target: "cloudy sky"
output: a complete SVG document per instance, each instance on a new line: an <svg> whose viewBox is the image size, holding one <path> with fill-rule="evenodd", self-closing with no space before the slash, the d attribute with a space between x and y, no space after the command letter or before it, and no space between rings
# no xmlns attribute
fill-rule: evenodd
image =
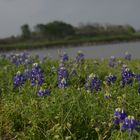
<svg viewBox="0 0 140 140"><path fill-rule="evenodd" d="M26 23L30 25L32 27L37 24L40 23L46 23L55 20L62 20L66 22L70 23L74 25L77 25L82 22L84 23L91 22L109 23L116 24L127 24L127 23L133 26L137 29L140 29L140 0L0 0L0 37L5 37L13 35L17 35L20 34L20 26Z"/></svg>

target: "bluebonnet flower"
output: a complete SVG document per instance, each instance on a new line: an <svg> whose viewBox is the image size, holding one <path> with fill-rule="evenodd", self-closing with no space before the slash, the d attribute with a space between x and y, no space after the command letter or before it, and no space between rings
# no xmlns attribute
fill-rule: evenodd
<svg viewBox="0 0 140 140"><path fill-rule="evenodd" d="M106 78L107 85L108 83L109 85L113 83L115 83L115 82L117 78L115 75L109 74Z"/></svg>
<svg viewBox="0 0 140 140"><path fill-rule="evenodd" d="M64 52L62 56L61 54L61 61L64 62L69 60L68 54Z"/></svg>
<svg viewBox="0 0 140 140"><path fill-rule="evenodd" d="M25 79L23 75L19 70L16 75L13 77L13 81L14 87L15 88L22 86L24 83Z"/></svg>
<svg viewBox="0 0 140 140"><path fill-rule="evenodd" d="M138 93L140 93L140 74L136 74L138 75L135 75L136 80L137 78L138 84Z"/></svg>
<svg viewBox="0 0 140 140"><path fill-rule="evenodd" d="M26 69L23 74L25 79L27 80L27 79L31 78L31 70Z"/></svg>
<svg viewBox="0 0 140 140"><path fill-rule="evenodd" d="M139 86L137 91L138 91L139 94L140 92L140 88Z"/></svg>
<svg viewBox="0 0 140 140"><path fill-rule="evenodd" d="M137 126L137 122L133 116L129 116L124 119L126 120L124 120L122 125L121 128L122 131L127 130L129 131L129 136L132 136L132 133L134 129L136 129Z"/></svg>
<svg viewBox="0 0 140 140"><path fill-rule="evenodd" d="M122 109L120 108L116 108L114 113L114 117L115 117L113 121L113 124L119 124L123 122L123 121L127 116L126 112Z"/></svg>
<svg viewBox="0 0 140 140"><path fill-rule="evenodd" d="M67 82L65 78L61 79L58 83L58 87L61 88L65 88L67 86Z"/></svg>
<svg viewBox="0 0 140 140"><path fill-rule="evenodd" d="M60 65L60 67L58 69L58 87L61 88L65 88L67 84L68 72L66 68L62 65Z"/></svg>
<svg viewBox="0 0 140 140"><path fill-rule="evenodd" d="M139 82L140 80L140 74L136 74L138 75L135 75L135 77Z"/></svg>
<svg viewBox="0 0 140 140"><path fill-rule="evenodd" d="M35 86L33 85L38 84L40 86L43 84L44 80L43 71L39 65L37 64L39 63L34 63L32 69L30 73L31 73L31 78L30 76L31 81L31 85Z"/></svg>
<svg viewBox="0 0 140 140"><path fill-rule="evenodd" d="M109 65L110 67L114 67L116 62L116 60L115 56L111 56L109 60Z"/></svg>
<svg viewBox="0 0 140 140"><path fill-rule="evenodd" d="M16 65L20 65L19 64L17 60L17 57L19 56L12 54L9 56L10 61L14 64Z"/></svg>
<svg viewBox="0 0 140 140"><path fill-rule="evenodd" d="M91 94L93 91L100 91L101 89L101 82L99 78L98 77L98 76L91 74L90 74L86 81L86 88L89 92L90 91Z"/></svg>
<svg viewBox="0 0 140 140"><path fill-rule="evenodd" d="M76 58L76 62L83 62L85 58L84 54L80 51L78 51Z"/></svg>
<svg viewBox="0 0 140 140"><path fill-rule="evenodd" d="M51 91L50 93L50 90L46 89L42 89L42 88L37 92L37 96L43 96L50 95Z"/></svg>
<svg viewBox="0 0 140 140"><path fill-rule="evenodd" d="M131 54L127 52L125 52L125 59L127 60L131 60Z"/></svg>
<svg viewBox="0 0 140 140"><path fill-rule="evenodd" d="M14 64L18 66L19 65L27 63L27 62L29 58L29 57L28 53L24 52L23 53L15 54L11 54L9 57L10 61Z"/></svg>
<svg viewBox="0 0 140 140"><path fill-rule="evenodd" d="M122 84L123 88L125 85L132 84L134 76L135 76L133 72L128 68L127 67L125 64L122 69L122 75L121 73L122 77Z"/></svg>
<svg viewBox="0 0 140 140"><path fill-rule="evenodd" d="M121 125L120 126L120 130L123 131L128 130L129 132L129 136L132 136L132 133L135 128L136 131L140 131L140 122L135 119L134 116L127 116L127 114L123 109L117 108L114 113L114 117L115 117L113 120L113 124Z"/></svg>
<svg viewBox="0 0 140 140"><path fill-rule="evenodd" d="M120 108L116 108L118 109L115 109L114 115L118 120L119 118L119 122L122 122L125 118L127 116L126 112L122 109Z"/></svg>

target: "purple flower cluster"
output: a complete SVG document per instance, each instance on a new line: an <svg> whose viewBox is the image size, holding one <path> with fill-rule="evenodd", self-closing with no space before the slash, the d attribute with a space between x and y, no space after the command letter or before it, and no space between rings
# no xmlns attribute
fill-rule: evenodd
<svg viewBox="0 0 140 140"><path fill-rule="evenodd" d="M28 62L29 60L28 61L29 57L28 53L22 52L24 53L15 54L11 54L9 57L10 60L13 64L18 65L24 64Z"/></svg>
<svg viewBox="0 0 140 140"><path fill-rule="evenodd" d="M66 68L62 65L60 65L60 67L58 69L58 87L61 88L65 88L67 85L68 72Z"/></svg>
<svg viewBox="0 0 140 140"><path fill-rule="evenodd" d="M106 81L108 85L109 85L116 82L117 77L114 75L110 74L106 77Z"/></svg>
<svg viewBox="0 0 140 140"><path fill-rule="evenodd" d="M110 67L114 67L116 62L116 60L115 56L111 56L109 60L109 65Z"/></svg>
<svg viewBox="0 0 140 140"><path fill-rule="evenodd" d="M131 60L131 54L127 52L125 54L125 59L127 60Z"/></svg>
<svg viewBox="0 0 140 140"><path fill-rule="evenodd" d="M18 73L14 76L13 80L14 86L15 88L20 86L28 79L32 80L31 81L31 85L34 86L36 84L38 84L40 86L43 84L44 80L43 71L40 66L36 63L34 63L32 67L32 70L28 70L28 69L24 71L23 75L21 72L16 72Z"/></svg>
<svg viewBox="0 0 140 140"><path fill-rule="evenodd" d="M90 74L86 81L86 89L91 92L90 93L94 92L92 91L96 91L96 92L101 90L101 82L99 78L98 77L98 76L91 74Z"/></svg>
<svg viewBox="0 0 140 140"><path fill-rule="evenodd" d="M134 73L128 68L126 68L128 67L124 65L122 69L122 74L121 72L122 78L122 86L124 87L126 85L132 84L134 76Z"/></svg>
<svg viewBox="0 0 140 140"><path fill-rule="evenodd" d="M43 96L50 95L50 90L46 89L42 89L42 88L37 92L37 96Z"/></svg>
<svg viewBox="0 0 140 140"><path fill-rule="evenodd" d="M31 71L28 69L26 69L23 74L26 80L30 78L31 78Z"/></svg>
<svg viewBox="0 0 140 140"><path fill-rule="evenodd" d="M114 114L115 119L113 120L113 124L118 124L123 122L123 121L127 116L126 112L122 109L120 108L116 108Z"/></svg>
<svg viewBox="0 0 140 140"><path fill-rule="evenodd" d="M19 87L23 85L25 81L25 78L23 74L19 71L17 73L13 78L13 82L14 88L15 88Z"/></svg>
<svg viewBox="0 0 140 140"><path fill-rule="evenodd" d="M39 65L37 64L39 63L34 63L32 67L32 71L31 69L30 74L31 84L33 87L36 83L37 84L40 86L43 84L44 80L43 71Z"/></svg>
<svg viewBox="0 0 140 140"><path fill-rule="evenodd" d="M117 108L116 110L115 108L114 117L115 117L113 121L113 124L116 125L117 124L118 126L118 123L121 127L120 126L121 131L123 131L128 130L129 132L129 136L132 136L132 133L134 129L138 131L140 131L138 129L140 125L139 122L140 121L138 121L132 116L127 116L127 114L123 109L119 108Z"/></svg>
<svg viewBox="0 0 140 140"><path fill-rule="evenodd" d="M137 131L137 126L138 124L134 117L133 116L129 116L125 118L121 127L122 132L123 131L128 130L129 132L129 136L132 136L132 133L135 128Z"/></svg>
<svg viewBox="0 0 140 140"><path fill-rule="evenodd" d="M25 83L26 80L30 79L31 80L31 84L33 87L36 83L39 87L40 86L43 84L44 80L43 71L42 71L40 66L36 63L34 63L31 70L25 70L23 74L19 71L17 73L13 78L14 89L21 86ZM37 91L37 96L43 96L50 95L50 90L46 89L43 89L42 86L38 92Z"/></svg>
<svg viewBox="0 0 140 140"><path fill-rule="evenodd" d="M80 51L78 51L76 58L76 62L83 62L85 58L84 54Z"/></svg>
<svg viewBox="0 0 140 140"><path fill-rule="evenodd" d="M137 73L136 78L138 82L138 91L140 94L140 74L138 74Z"/></svg>
<svg viewBox="0 0 140 140"><path fill-rule="evenodd" d="M69 60L69 58L68 54L64 52L62 56L61 54L61 62L65 62Z"/></svg>

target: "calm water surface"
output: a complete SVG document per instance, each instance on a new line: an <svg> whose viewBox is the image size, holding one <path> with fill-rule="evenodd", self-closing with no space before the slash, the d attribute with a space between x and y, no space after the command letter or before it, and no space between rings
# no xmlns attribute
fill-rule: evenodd
<svg viewBox="0 0 140 140"><path fill-rule="evenodd" d="M86 58L108 58L113 55L116 57L124 57L124 53L127 51L132 54L132 58L140 58L140 42L131 42L129 43L122 43L114 44L102 45L86 46L74 46L68 47L66 46L58 48L48 48L40 49L30 50L26 51L28 52L32 55L39 55L39 56L41 59L47 56L47 57L52 58L58 58L60 53L66 52L71 57L75 57L77 53L77 51L81 50L85 55ZM5 54L9 54L11 52L9 52ZM22 51L17 51L20 52ZM14 52L13 50L12 52Z"/></svg>

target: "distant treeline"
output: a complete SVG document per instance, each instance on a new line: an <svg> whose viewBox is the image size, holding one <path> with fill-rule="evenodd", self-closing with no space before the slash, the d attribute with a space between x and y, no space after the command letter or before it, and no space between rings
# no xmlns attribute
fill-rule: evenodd
<svg viewBox="0 0 140 140"><path fill-rule="evenodd" d="M84 24L80 24L80 25L76 27L70 24L66 23L62 21L55 21L45 24L37 24L32 31L28 24L25 24L21 26L21 36L15 37L13 36L9 38L3 39L0 40L0 43L4 43L12 41L16 41L20 39L46 39L50 40L63 39L69 39L74 37L89 36L96 36L94 37L107 35L111 36L122 35L130 35L136 32L134 28L132 26L128 25L120 25L104 24L94 23Z"/></svg>

